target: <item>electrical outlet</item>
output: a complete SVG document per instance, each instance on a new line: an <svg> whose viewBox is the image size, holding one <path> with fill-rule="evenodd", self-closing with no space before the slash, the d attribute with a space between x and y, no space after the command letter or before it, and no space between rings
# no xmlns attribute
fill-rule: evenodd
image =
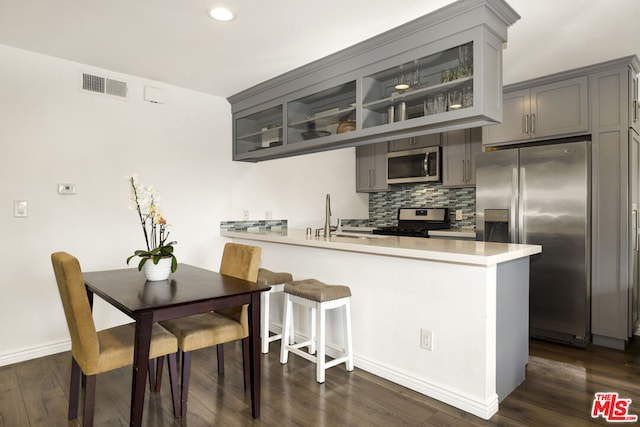
<svg viewBox="0 0 640 427"><path fill-rule="evenodd" d="M248 221L249 219L249 210L243 210L243 221Z"/></svg>
<svg viewBox="0 0 640 427"><path fill-rule="evenodd" d="M459 209L455 211L455 218L457 221L461 221L463 218L462 210L460 209Z"/></svg>
<svg viewBox="0 0 640 427"><path fill-rule="evenodd" d="M432 331L424 329L421 329L421 339L420 344L421 348L428 351L432 351L433 349L433 338Z"/></svg>
<svg viewBox="0 0 640 427"><path fill-rule="evenodd" d="M268 210L265 213L265 219L267 220L271 220L272 218L272 211Z"/></svg>

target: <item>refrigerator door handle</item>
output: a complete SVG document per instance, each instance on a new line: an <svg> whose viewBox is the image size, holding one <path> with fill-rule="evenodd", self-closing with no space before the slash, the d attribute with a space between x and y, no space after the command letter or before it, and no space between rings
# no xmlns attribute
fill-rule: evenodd
<svg viewBox="0 0 640 427"><path fill-rule="evenodd" d="M638 251L638 210L633 208L632 213L633 234L632 239L633 237L633 250Z"/></svg>
<svg viewBox="0 0 640 427"><path fill-rule="evenodd" d="M510 201L511 199L510 214L509 212L510 218L509 219L510 223L509 232L509 241L512 243L518 243L518 224L516 223L516 219L517 205L518 201L516 196L518 193L518 172L517 168L513 168L512 171L511 194Z"/></svg>
<svg viewBox="0 0 640 427"><path fill-rule="evenodd" d="M526 168L521 166L520 171L519 181L518 202L518 243L526 244L525 233L524 210L525 206L524 205L526 186Z"/></svg>

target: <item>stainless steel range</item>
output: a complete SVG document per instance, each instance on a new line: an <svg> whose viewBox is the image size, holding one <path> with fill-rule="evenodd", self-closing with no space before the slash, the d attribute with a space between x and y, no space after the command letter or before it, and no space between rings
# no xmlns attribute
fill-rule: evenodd
<svg viewBox="0 0 640 427"><path fill-rule="evenodd" d="M380 227L373 230L373 234L402 236L419 237L429 237L428 230L434 230L449 229L450 225L448 212L448 208L400 208L397 215L398 221L397 226Z"/></svg>

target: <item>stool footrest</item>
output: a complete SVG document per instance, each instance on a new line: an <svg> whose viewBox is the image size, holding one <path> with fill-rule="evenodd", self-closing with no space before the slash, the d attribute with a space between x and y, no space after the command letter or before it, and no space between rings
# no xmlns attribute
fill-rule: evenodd
<svg viewBox="0 0 640 427"><path fill-rule="evenodd" d="M288 346L288 351L293 354L295 354L305 359L315 363L317 362L317 356L304 351L299 348Z"/></svg>
<svg viewBox="0 0 640 427"><path fill-rule="evenodd" d="M278 340L280 340L282 338L282 334L277 334L275 335L270 335L268 338L268 342L272 342Z"/></svg>
<svg viewBox="0 0 640 427"><path fill-rule="evenodd" d="M341 356L343 357L336 358L329 361L325 362L325 368L327 369L334 366L338 365L342 363L345 363L349 361L349 356Z"/></svg>
<svg viewBox="0 0 640 427"><path fill-rule="evenodd" d="M307 347L313 343L310 339L306 341L293 344L289 344L287 345L287 349L299 349L303 347Z"/></svg>

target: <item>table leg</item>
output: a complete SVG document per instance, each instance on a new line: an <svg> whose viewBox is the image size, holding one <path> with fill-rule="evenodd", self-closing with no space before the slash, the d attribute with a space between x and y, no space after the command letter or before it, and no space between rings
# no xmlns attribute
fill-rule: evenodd
<svg viewBox="0 0 640 427"><path fill-rule="evenodd" d="M248 314L249 326L250 377L251 399L251 405L252 417L256 419L260 417L260 332L260 292L253 292L251 295L250 309Z"/></svg>
<svg viewBox="0 0 640 427"><path fill-rule="evenodd" d="M134 356L130 416L130 426L141 426L146 385L146 380L148 365L153 319L152 313L141 313L141 316L136 320L135 333Z"/></svg>

